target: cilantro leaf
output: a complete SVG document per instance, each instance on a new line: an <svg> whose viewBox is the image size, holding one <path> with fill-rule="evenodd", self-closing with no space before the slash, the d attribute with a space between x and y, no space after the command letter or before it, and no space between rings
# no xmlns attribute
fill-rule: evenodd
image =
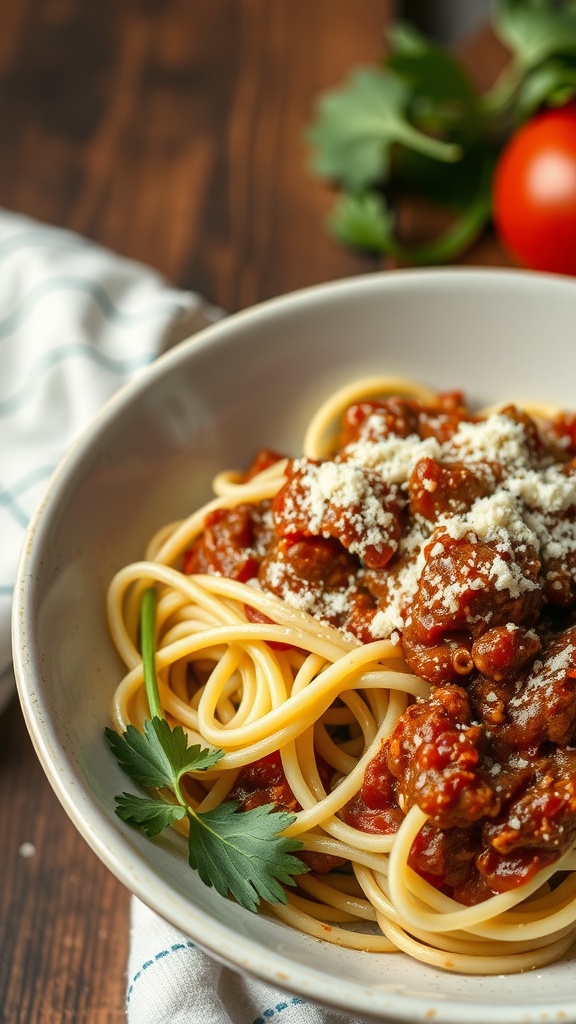
<svg viewBox="0 0 576 1024"><path fill-rule="evenodd" d="M277 835L294 820L294 815L274 810L274 805L268 804L245 811L239 811L237 802L229 801L212 810L190 816L189 861L204 883L213 887L224 897L230 892L243 907L254 912L261 897L271 903L286 902L286 895L280 883L294 884L293 876L309 869L290 852L302 847L300 841Z"/></svg>
<svg viewBox="0 0 576 1024"><path fill-rule="evenodd" d="M569 59L576 54L576 6L572 0L500 0L496 5L492 22L496 34L511 52L511 61L482 99L483 111L494 124L501 115L513 114L512 120L504 124L505 132L509 132L524 115L524 108L531 106L530 95L528 105L521 95L527 77L549 60L554 61ZM542 89L544 80L539 79L540 102L548 102L551 97ZM551 83L551 93L555 92L555 85Z"/></svg>
<svg viewBox="0 0 576 1024"><path fill-rule="evenodd" d="M385 63L410 87L409 111L414 122L423 129L435 133L456 131L458 135L469 136L478 129L478 97L463 66L451 53L434 42L408 23L398 22L391 25L387 35L393 51Z"/></svg>
<svg viewBox="0 0 576 1024"><path fill-rule="evenodd" d="M500 0L496 7L493 22L496 32L512 52L515 62L525 70L534 67L546 58L556 54L576 53L576 7L571 0L531 0Z"/></svg>
<svg viewBox="0 0 576 1024"><path fill-rule="evenodd" d="M517 117L520 122L526 120L535 114L543 104L550 106L561 106L569 102L576 94L576 62L558 59L545 62L526 76L518 92L517 105Z"/></svg>
<svg viewBox="0 0 576 1024"><path fill-rule="evenodd" d="M392 146L399 143L435 157L440 160L451 161L459 159L461 151L459 146L433 138L414 127L407 118L406 109L410 93L409 88L396 76L383 69L357 68L343 87L323 94L318 100L316 117L309 131L308 138L314 150L312 169L320 176L339 182L353 190L386 180L389 172Z"/></svg>
<svg viewBox="0 0 576 1024"><path fill-rule="evenodd" d="M186 802L179 785L182 775L188 771L200 771L213 766L224 755L221 750L211 751L198 745L188 746L186 735L181 727L171 728L164 718L144 722L144 734L130 725L122 736L106 728L107 739L120 765L133 781L151 789L170 787L179 801L173 804L158 797L142 797L125 792L116 797L116 812L121 819L152 837L187 816L189 823L189 863L199 874L204 883L215 888L222 895L232 894L243 907L254 913L260 898L273 902L286 902L286 897L281 883L294 885L293 876L308 870L291 852L301 848L301 842L278 834L292 823L294 815L277 810L270 804L241 812L236 801L227 801L211 811L197 812Z"/></svg>
<svg viewBox="0 0 576 1024"><path fill-rule="evenodd" d="M393 232L393 219L383 196L379 192L367 191L356 194L343 193L338 199L328 221L330 230L339 241L363 250L382 253L389 252L394 247Z"/></svg>
<svg viewBox="0 0 576 1024"><path fill-rule="evenodd" d="M462 62L452 53L406 22L392 22L387 31L389 52L376 67L357 68L340 87L320 95L307 137L314 151L310 169L341 192L328 224L332 233L345 244L367 253L388 253L406 263L436 263L449 261L466 250L490 220L491 177L504 144L520 124L543 107L561 106L576 99L576 0L495 0L490 24L510 54L509 62L489 89L479 93ZM452 222L424 244L405 245L398 236L390 207L411 196L456 214Z"/></svg>
<svg viewBox="0 0 576 1024"><path fill-rule="evenodd" d="M491 201L490 191L491 165L487 162L479 178L476 195L472 197L443 232L429 241L409 245L399 240L394 231L394 219L382 196L376 192L367 192L355 195L344 193L338 199L329 221L329 226L335 237L344 243L366 251L374 251L388 254L404 263L423 265L442 263L454 258L467 249L483 230L489 218Z"/></svg>
<svg viewBox="0 0 576 1024"><path fill-rule="evenodd" d="M173 804L153 798L139 797L129 793L122 793L116 797L116 812L123 821L138 828L150 837L156 836L166 828L186 816L186 810L179 804Z"/></svg>
<svg viewBox="0 0 576 1024"><path fill-rule="evenodd" d="M172 729L162 714L155 668L155 640L156 592L151 588L144 592L141 608L141 640L145 687L153 718L145 721L143 733L130 724L121 736L109 728L105 729L106 738L120 766L134 782L152 790L171 788L177 803L164 800L161 795L144 797L124 792L116 797L116 812L122 820L153 838L186 816L189 823L189 862L204 882L225 896L230 892L244 908L255 912L260 898L273 902L287 902L281 883L294 884L292 876L308 869L290 852L301 848L302 842L277 834L294 821L294 815L281 811L273 813L274 805L267 805L248 811L238 811L238 802L229 801L210 811L198 812L188 803L180 785L183 774L211 769L223 756L224 751L202 748L197 744L189 746L186 734L180 725Z"/></svg>
<svg viewBox="0 0 576 1024"><path fill-rule="evenodd" d="M147 719L144 723L144 733L139 732L134 726L128 725L127 730L121 736L111 729L104 730L108 741L120 765L133 781L147 788L160 788L166 786L177 790L181 775L188 771L199 771L212 767L223 755L223 751L203 749L198 745L188 746L186 734L180 726L171 729L167 720L156 717L151 721Z"/></svg>

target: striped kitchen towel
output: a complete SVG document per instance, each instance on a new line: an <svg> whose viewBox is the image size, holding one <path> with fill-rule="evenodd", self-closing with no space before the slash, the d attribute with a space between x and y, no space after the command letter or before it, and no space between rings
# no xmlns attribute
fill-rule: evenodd
<svg viewBox="0 0 576 1024"><path fill-rule="evenodd" d="M66 449L109 396L166 349L223 315L193 293L173 289L153 270L110 253L69 232L39 224L24 217L0 211L0 706L13 690L10 648L10 617L16 568L28 523L42 497L47 482ZM222 966L133 897L131 937L127 975L127 1016L129 1024L358 1024L360 1019L345 1018Z"/></svg>
<svg viewBox="0 0 576 1024"><path fill-rule="evenodd" d="M127 1024L363 1024L363 1019L324 1009L297 996L282 992L245 974L237 973L208 956L195 944L133 897L131 912L131 933L127 993Z"/></svg>
<svg viewBox="0 0 576 1024"><path fill-rule="evenodd" d="M0 210L0 707L6 702L15 687L11 668L10 621L15 575L26 528L50 477L66 449L108 397L166 349L222 315L196 294L171 288L155 270L113 254L68 231L46 226L17 214Z"/></svg>

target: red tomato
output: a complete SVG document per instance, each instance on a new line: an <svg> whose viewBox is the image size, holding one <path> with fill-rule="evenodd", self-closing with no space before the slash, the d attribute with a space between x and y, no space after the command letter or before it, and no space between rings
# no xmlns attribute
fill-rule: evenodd
<svg viewBox="0 0 576 1024"><path fill-rule="evenodd" d="M514 259L521 265L532 269L576 275L576 105L568 106L540 113L517 131L503 151L496 169L493 186L493 208L495 225L501 241Z"/></svg>

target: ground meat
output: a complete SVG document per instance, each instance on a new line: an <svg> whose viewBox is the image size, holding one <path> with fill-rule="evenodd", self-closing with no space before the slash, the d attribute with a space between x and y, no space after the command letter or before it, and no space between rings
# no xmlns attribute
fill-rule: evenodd
<svg viewBox="0 0 576 1024"><path fill-rule="evenodd" d="M294 813L302 809L296 799L285 776L279 751L276 751L242 768L230 793L228 799L238 801L242 811L267 804L274 804L278 809ZM303 851L297 854L310 870L319 873L326 873L343 864L343 858L312 851ZM329 790L330 774L328 766L319 759L318 770L325 788Z"/></svg>
<svg viewBox="0 0 576 1024"><path fill-rule="evenodd" d="M509 767L503 766L496 779L503 778L502 788L512 793L503 804L502 812L493 820L483 824L480 849L475 862L477 874L490 892L504 892L528 881L540 870L555 861L561 855L571 848L576 838L576 750L553 749L548 752L541 752L524 759L513 753ZM477 882L478 894L482 893L482 886ZM467 903L473 901L468 893Z"/></svg>
<svg viewBox="0 0 576 1024"><path fill-rule="evenodd" d="M269 468L286 457L271 449L261 448L257 453L250 466L243 477L243 482L248 482L261 472Z"/></svg>
<svg viewBox="0 0 576 1024"><path fill-rule="evenodd" d="M504 558L497 544L474 542L466 536L455 539L440 530L428 545L428 558L420 577L403 633L402 644L407 662L412 670L436 685L455 682L475 667L470 651L474 639L495 626L509 622L533 624L541 604L541 592L537 582L540 564L535 551L523 545L511 546L506 567L520 583L515 590L499 586L499 571Z"/></svg>
<svg viewBox="0 0 576 1024"><path fill-rule="evenodd" d="M442 830L427 822L413 843L408 860L409 866L436 887L448 892L467 884L474 869L474 859L477 853L479 829L478 825Z"/></svg>
<svg viewBox="0 0 576 1024"><path fill-rule="evenodd" d="M377 441L392 435L405 438L412 434L418 433L418 409L417 404L403 398L392 397L383 402L369 401L352 404L345 412L342 419L342 430L339 447L343 448L353 443L366 440Z"/></svg>
<svg viewBox="0 0 576 1024"><path fill-rule="evenodd" d="M284 539L279 540L262 561L262 577L267 578L267 567L271 564L285 563L293 578L293 586L297 579L308 585L323 585L327 590L332 591L349 585L351 580L355 580L357 569L357 560L347 552L336 539L320 537L312 537L298 540ZM273 582L269 580L270 589L274 589Z"/></svg>
<svg viewBox="0 0 576 1024"><path fill-rule="evenodd" d="M360 585L350 590L347 602L347 610L341 624L344 629L363 643L369 643L373 641L372 624L377 611L377 603L371 589L366 585L366 577L364 577Z"/></svg>
<svg viewBox="0 0 576 1024"><path fill-rule="evenodd" d="M345 809L344 820L362 830L388 833L397 830L405 812L416 803L431 817L414 842L408 863L423 877L464 904L472 904L520 885L571 847L576 839L576 748L563 749L549 744L520 755L515 748L506 748L499 739L493 745L481 727L473 723L471 705L465 690L453 686L436 689L428 700L415 703L403 715L391 737L369 765L361 792Z"/></svg>
<svg viewBox="0 0 576 1024"><path fill-rule="evenodd" d="M440 515L446 513L455 514L467 511L478 497L486 495L490 489L488 482L479 475L463 465L455 462L443 464L430 457L420 459L413 471L408 484L411 515L419 515L434 523Z"/></svg>
<svg viewBox="0 0 576 1024"><path fill-rule="evenodd" d="M368 440L375 441L382 440L392 435L404 438L415 434L422 438L433 437L442 442L452 437L459 423L469 416L461 392L449 392L438 396L437 405L426 406L414 399L392 396L383 401L365 401L351 405L343 414L340 447L345 447L356 442Z"/></svg>
<svg viewBox="0 0 576 1024"><path fill-rule="evenodd" d="M217 574L244 582L256 575L263 554L269 545L272 534L271 523L267 514L269 502L256 505L245 503L229 509L219 509L208 514L202 534L195 540L184 556L184 572L188 574L199 573Z"/></svg>
<svg viewBox="0 0 576 1024"><path fill-rule="evenodd" d="M314 536L334 537L351 553L361 556L366 565L373 568L384 568L397 548L402 529L401 510L395 491L371 471L349 463L326 461L320 464L304 458L288 463L285 483L273 500L276 533L281 537L293 540Z"/></svg>
<svg viewBox="0 0 576 1024"><path fill-rule="evenodd" d="M576 456L576 413L570 412L566 412L558 415L551 425L550 430L551 435L557 440L561 451Z"/></svg>
<svg viewBox="0 0 576 1024"><path fill-rule="evenodd" d="M532 630L528 630L511 622L504 624L485 631L471 646L471 656L475 666L482 675L494 681L500 681L506 676L517 675L527 664L531 663L542 647L541 638Z"/></svg>
<svg viewBox="0 0 576 1024"><path fill-rule="evenodd" d="M565 746L574 739L576 732L576 626L553 637L545 644L539 657L533 662L531 667L511 680L504 680L499 684L493 680L487 681L482 677L472 681L469 690L476 712L481 720L491 727L498 724L498 740L507 747L521 751L535 748L546 741Z"/></svg>
<svg viewBox="0 0 576 1024"><path fill-rule="evenodd" d="M366 831L392 832L400 807L404 813L416 803L431 818L415 843L410 858L411 866L427 879L465 904L474 903L529 881L536 873L571 848L576 838L576 671L575 667L576 631L575 627L549 640L521 686L515 678L496 683L493 679L475 678L469 693L457 686L437 687L427 700L418 701L403 714L392 735L367 770L361 796L364 808L352 802L345 818ZM518 706L512 694L523 696L528 684L528 696ZM536 698L529 685L543 687L543 694Z"/></svg>
<svg viewBox="0 0 576 1024"><path fill-rule="evenodd" d="M512 405L508 405L500 409L500 415L505 417L522 426L528 461L533 467L540 467L548 455L546 440L540 431L533 417L516 406Z"/></svg>
<svg viewBox="0 0 576 1024"><path fill-rule="evenodd" d="M350 611L350 602L355 591L358 562L335 538L311 537L298 540L287 538L279 540L260 564L258 578L263 588L289 601L293 594L305 610L321 615L323 620L337 626L346 627Z"/></svg>
<svg viewBox="0 0 576 1024"><path fill-rule="evenodd" d="M564 750L557 748L547 755L541 754L529 764L530 777L506 804L504 813L493 820L485 823L483 829L483 838L497 853L506 855L513 851L524 848L541 849L563 853L571 847L576 836L576 749Z"/></svg>
<svg viewBox="0 0 576 1024"><path fill-rule="evenodd" d="M545 601L556 607L571 607L576 600L576 509L565 512L563 515L549 513L542 518L550 539L549 543L545 545L541 555L542 565L541 573L543 597ZM561 550L562 554L555 554L556 547Z"/></svg>
<svg viewBox="0 0 576 1024"><path fill-rule="evenodd" d="M500 810L500 800L481 769L485 739L480 726L473 723L469 699L463 688L452 686L435 689L428 700L419 702L409 707L400 720L388 742L388 766L391 773L398 781L399 802L405 812L416 803L440 827L466 826L487 816L493 817Z"/></svg>
<svg viewBox="0 0 576 1024"><path fill-rule="evenodd" d="M576 517L576 417L566 413L543 432L529 415L511 406L486 419L472 417L457 392L428 405L403 396L355 403L343 415L339 444L329 458L288 460L285 481L272 503L245 504L207 516L206 528L185 557L185 571L217 573L243 580L256 576L262 588L363 641L392 637L410 668L433 686L430 697L411 704L367 768L361 789L340 813L347 823L366 832L394 833L415 803L430 817L410 851L410 865L433 884L467 905L522 884L576 841ZM276 754L240 771L232 796L245 808L269 802L293 812L299 808ZM245 477L246 481L279 459L277 453L261 451ZM312 866L321 871L332 862L321 857Z"/></svg>

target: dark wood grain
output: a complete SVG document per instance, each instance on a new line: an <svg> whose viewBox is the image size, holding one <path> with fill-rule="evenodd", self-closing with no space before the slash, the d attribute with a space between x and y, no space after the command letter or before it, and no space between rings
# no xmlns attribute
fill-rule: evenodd
<svg viewBox="0 0 576 1024"><path fill-rule="evenodd" d="M0 206L78 231L115 251L157 267L174 285L194 289L229 311L301 286L374 269L375 264L345 251L327 237L322 223L332 197L307 173L304 130L318 92L337 83L354 64L376 61L382 52L384 27L392 8L385 0L59 0L4 0L0 7ZM62 811L46 780L27 737L16 700L0 718L0 1020L6 1024L115 1024L123 1019L129 895L94 856ZM482 41L466 54L475 73L494 75L503 56ZM466 258L477 263L503 262L502 254L488 237Z"/></svg>
<svg viewBox="0 0 576 1024"><path fill-rule="evenodd" d="M389 6L380 0L305 0L97 0L9 0L0 6L0 206L73 229L118 252L155 266L174 284L197 290L229 311L306 284L369 270L373 265L342 250L326 237L322 222L331 197L307 174L304 132L316 93L338 82L350 66L378 58ZM123 1019L129 895L94 856L62 811L46 780L27 737L16 700L0 719L0 1020L8 1024L115 1024Z"/></svg>
<svg viewBox="0 0 576 1024"><path fill-rule="evenodd" d="M128 943L128 894L93 854L68 820L49 787L29 741L16 699L0 718L0 835L2 839L2 879L0 891L0 1019L7 1024L27 1024L31 1022L93 1022L97 1024L115 1024L123 1019L124 974Z"/></svg>
<svg viewBox="0 0 576 1024"><path fill-rule="evenodd" d="M350 256L327 239L321 223L330 197L307 173L304 131L317 92L336 83L353 64L375 60L380 54L389 4L380 0L340 0L146 0L98 0L14 0L0 7L0 123L2 127L2 157L0 161L0 204L76 230L121 253L151 262L176 284L197 289L229 311L294 288L366 269L366 262Z"/></svg>

